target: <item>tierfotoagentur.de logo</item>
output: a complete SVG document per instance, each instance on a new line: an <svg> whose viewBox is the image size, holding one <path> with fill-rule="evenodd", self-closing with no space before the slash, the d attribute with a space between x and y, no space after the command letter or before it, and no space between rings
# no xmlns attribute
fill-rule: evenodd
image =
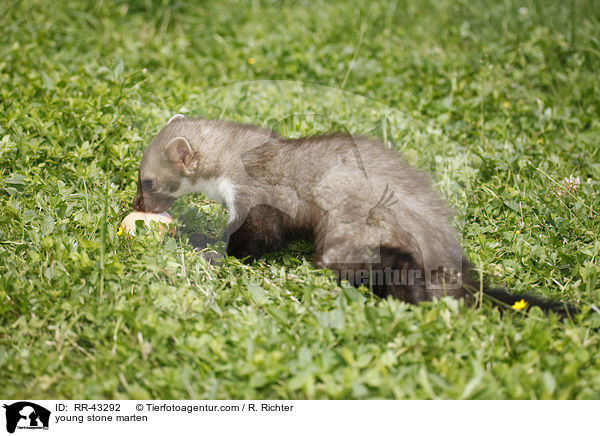
<svg viewBox="0 0 600 436"><path fill-rule="evenodd" d="M6 430L10 433L14 433L16 429L25 429L30 430L41 429L48 430L51 412L45 408L34 403L25 401L21 401L8 405L2 405L6 410Z"/></svg>

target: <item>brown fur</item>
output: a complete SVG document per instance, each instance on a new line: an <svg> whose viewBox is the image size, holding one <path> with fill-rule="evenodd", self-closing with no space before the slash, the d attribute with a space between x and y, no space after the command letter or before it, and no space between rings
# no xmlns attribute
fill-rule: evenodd
<svg viewBox="0 0 600 436"><path fill-rule="evenodd" d="M311 238L315 244L314 262L318 267L330 269L353 284L371 286L378 295L391 296L413 303L447 295L471 301L470 287L479 288L468 262L464 259L453 228L449 223L449 211L432 189L427 175L406 165L395 151L385 148L379 141L337 133L296 139L284 138L268 130L219 120L192 119L176 116L163 128L146 149L141 163L138 190L134 204L135 209L159 212L168 208L177 196L199 190L228 207L231 215L227 230L227 254L255 258L264 253L280 249L296 238ZM496 291L496 296L511 305L517 297Z"/></svg>
<svg viewBox="0 0 600 436"><path fill-rule="evenodd" d="M427 176L403 164L397 154L371 139L336 133L292 140L263 129L216 120L178 118L169 123L150 144L142 159L138 191L134 208L158 212L168 207L174 198L165 186L178 186L182 180L191 185L221 177L229 181L234 190L233 204L229 205L236 213L228 228L228 255L256 257L263 253L283 248L291 240L304 237L312 238L316 245L315 264L336 271L362 271L363 275L345 277L355 284L369 284L363 273L386 269L418 271L416 283L393 285L388 282L372 286L379 295L392 295L407 301L416 302L447 294L463 297L468 296L460 286L449 283L431 283L429 273L438 270L461 272L462 256L454 231L448 223L449 212L431 189ZM187 157L168 147L168 143L179 137L185 137L192 151ZM143 179L152 179L154 191L143 192Z"/></svg>

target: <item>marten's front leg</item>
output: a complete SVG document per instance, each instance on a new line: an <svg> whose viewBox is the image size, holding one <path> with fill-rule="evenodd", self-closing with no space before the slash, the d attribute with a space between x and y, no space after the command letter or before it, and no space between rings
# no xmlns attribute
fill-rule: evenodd
<svg viewBox="0 0 600 436"><path fill-rule="evenodd" d="M250 261L263 254L284 248L288 242L288 232L286 228L286 224L289 218L279 210L267 205L259 205L252 208L247 215L242 225L238 228L230 232L227 243L227 254L233 256L240 258L249 257Z"/></svg>

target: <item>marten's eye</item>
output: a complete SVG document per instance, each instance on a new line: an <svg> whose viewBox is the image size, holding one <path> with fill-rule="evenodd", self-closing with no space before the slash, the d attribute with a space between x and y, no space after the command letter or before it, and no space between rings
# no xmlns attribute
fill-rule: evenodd
<svg viewBox="0 0 600 436"><path fill-rule="evenodd" d="M143 181L142 182L142 190L147 191L151 191L152 189L152 184L153 184L152 180L145 180Z"/></svg>

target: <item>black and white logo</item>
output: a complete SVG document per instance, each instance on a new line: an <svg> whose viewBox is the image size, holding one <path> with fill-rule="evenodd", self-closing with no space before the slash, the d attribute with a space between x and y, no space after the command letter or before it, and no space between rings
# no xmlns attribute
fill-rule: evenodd
<svg viewBox="0 0 600 436"><path fill-rule="evenodd" d="M6 410L6 430L10 433L14 433L16 429L43 429L47 430L49 425L50 416L51 412L45 408L34 403L25 401L21 401L8 405L2 405Z"/></svg>

